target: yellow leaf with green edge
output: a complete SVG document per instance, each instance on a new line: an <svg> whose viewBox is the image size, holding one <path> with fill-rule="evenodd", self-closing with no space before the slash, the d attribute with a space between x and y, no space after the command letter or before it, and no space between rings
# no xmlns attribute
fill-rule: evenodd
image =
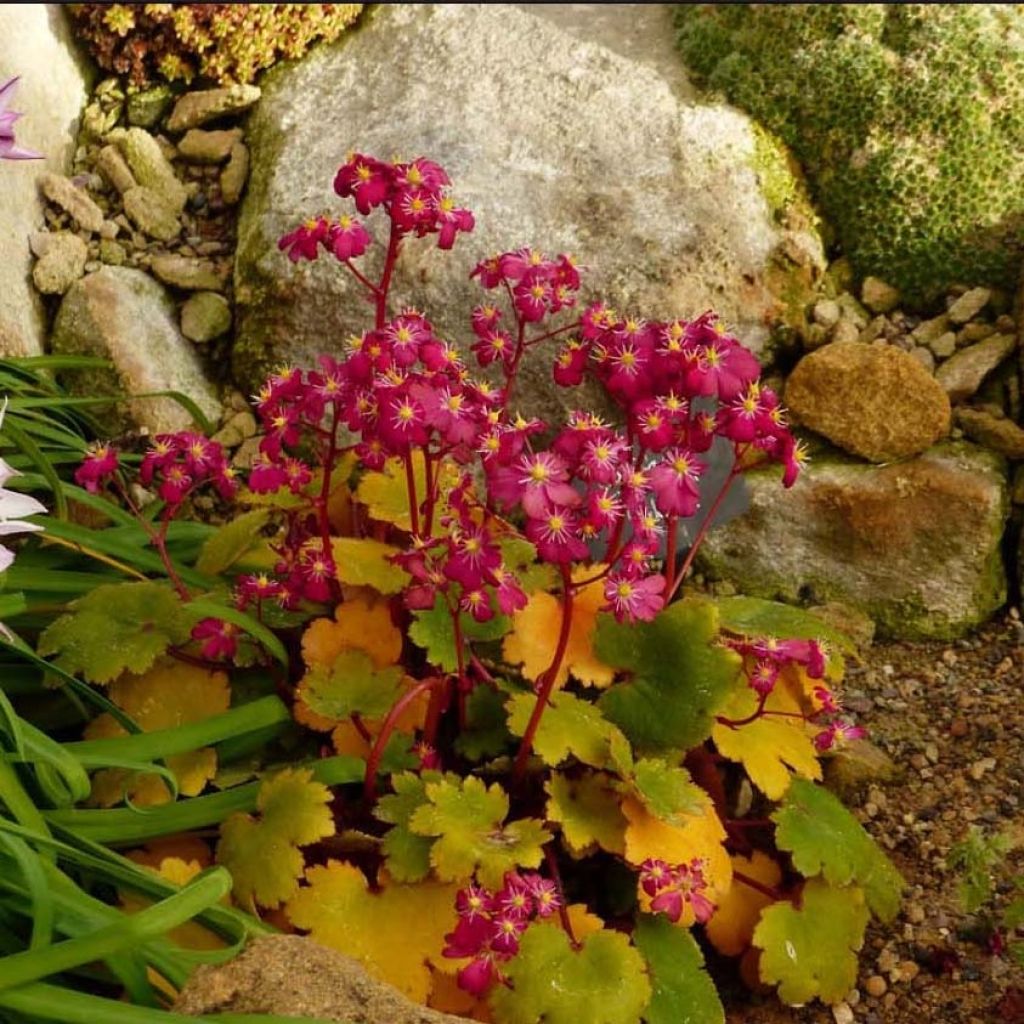
<svg viewBox="0 0 1024 1024"><path fill-rule="evenodd" d="M571 756L592 767L602 768L612 763L612 744L616 734L621 738L620 730L605 719L596 705L564 691L552 696L541 718L533 743L533 750L548 766L556 767ZM521 738L525 733L538 698L534 693L520 693L511 697L507 703L509 731Z"/></svg>
<svg viewBox="0 0 1024 1024"><path fill-rule="evenodd" d="M821 879L812 879L802 890L799 908L788 902L775 903L763 911L752 942L761 952L759 967L761 979L767 984L778 985L779 996L787 1005L801 1005L816 997L833 1004L842 1000L856 984L858 963L856 954L861 949L868 917L863 891L856 887L833 888Z"/></svg>
<svg viewBox="0 0 1024 1024"><path fill-rule="evenodd" d="M689 815L702 812L705 794L694 782L686 769L657 758L646 758L637 760L627 780L632 791L655 817L670 824L680 823Z"/></svg>
<svg viewBox="0 0 1024 1024"><path fill-rule="evenodd" d="M384 718L399 697L403 671L398 665L376 670L369 655L360 650L347 650L340 653L329 668L317 667L309 669L296 688L296 699L319 718L337 722L356 714L372 718Z"/></svg>
<svg viewBox="0 0 1024 1024"><path fill-rule="evenodd" d="M509 663L522 666L522 674L527 680L536 681L550 666L557 648L562 616L562 600L540 590L529 597L527 605L513 616L512 631L504 638L503 655ZM567 645L555 682L556 689L563 687L570 674L582 684L605 688L613 681L614 671L597 656L593 647L598 615L605 603L603 581L598 579L581 588L574 596L571 626ZM600 574L601 566L579 567L573 574L574 581L583 582Z"/></svg>
<svg viewBox="0 0 1024 1024"><path fill-rule="evenodd" d="M438 596L432 609L414 611L413 621L408 630L408 637L424 650L429 663L447 673L455 673L459 668L458 652L453 617L443 594ZM459 629L464 643L471 641L485 642L498 640L507 632L511 625L509 617L499 614L484 622L478 622L469 615L458 612ZM463 660L468 657L463 647Z"/></svg>
<svg viewBox="0 0 1024 1024"><path fill-rule="evenodd" d="M620 807L621 797L610 778L605 774L588 772L574 779L560 773L554 773L544 787L549 797L546 809L547 819L559 826L570 852L577 857L587 856L599 847L609 853L621 856L625 851L625 833L627 822Z"/></svg>
<svg viewBox="0 0 1024 1024"><path fill-rule="evenodd" d="M651 996L651 988L642 956L621 932L602 930L586 936L579 949L574 949L563 929L557 924L541 921L530 926L522 935L518 954L502 967L510 985L495 985L490 1000L497 1024L640 1024L641 1015Z"/></svg>
<svg viewBox="0 0 1024 1024"><path fill-rule="evenodd" d="M786 690L775 688L764 707L767 711L783 713L759 718L737 727L716 723L711 734L720 755L743 765L753 784L772 800L780 800L788 788L794 772L810 779L821 780L822 771L813 742L813 735L817 730L800 718L787 717L801 713L801 706ZM752 689L744 686L738 689L722 713L723 717L736 721L746 720L757 710L758 698Z"/></svg>
<svg viewBox="0 0 1024 1024"><path fill-rule="evenodd" d="M229 678L223 673L179 662L161 661L142 675L123 675L108 688L108 697L138 724L143 732L154 732L204 720L227 710L230 703ZM126 795L138 806L152 806L168 802L172 797L167 785L158 775L111 768L98 771L93 777L92 802L104 806L118 804ZM176 776L180 793L185 796L197 796L216 773L217 761L213 748L169 756L165 760L166 766ZM125 731L110 714L103 713L89 723L84 731L85 739L100 739L126 735Z"/></svg>
<svg viewBox="0 0 1024 1024"><path fill-rule="evenodd" d="M51 623L40 636L38 651L44 657L56 655L56 664L70 674L81 675L90 682L103 684L111 682L124 672L143 673L171 646L186 643L190 638L193 619L187 607L169 584L153 582L103 584L68 605L68 612Z"/></svg>
<svg viewBox="0 0 1024 1024"><path fill-rule="evenodd" d="M272 517L268 509L255 509L238 516L221 527L205 541L196 564L197 571L206 575L213 576L221 574L241 560L252 550L266 544L260 535Z"/></svg>
<svg viewBox="0 0 1024 1024"><path fill-rule="evenodd" d="M699 813L683 816L674 823L665 822L656 817L637 798L627 797L621 805L628 824L625 835L625 860L636 867L650 858L663 860L670 864L688 863L694 859L704 860L704 874L708 884L708 897L713 903L732 885L732 865L724 844L727 833L706 793ZM687 927L693 923L692 911L689 907L679 922ZM638 885L641 907L649 909L650 899Z"/></svg>
<svg viewBox="0 0 1024 1024"><path fill-rule="evenodd" d="M250 907L256 903L268 908L275 908L290 898L296 891L305 866L301 848L335 834L335 822L330 809L331 793L326 786L314 780L310 769L286 769L261 784L257 800L258 818L241 812L234 814L221 824L221 838L217 848L217 861L229 870L234 881L233 895L243 906Z"/></svg>
<svg viewBox="0 0 1024 1024"><path fill-rule="evenodd" d="M314 620L307 628L302 639L302 657L308 666L331 666L343 650L361 650L369 655L378 669L396 664L402 655L402 632L393 624L389 602L364 593L352 597L338 606L333 619L325 618Z"/></svg>
<svg viewBox="0 0 1024 1024"><path fill-rule="evenodd" d="M532 869L538 867L543 857L542 845L552 838L539 821L530 818L504 823L510 807L508 796L498 783L488 786L478 778L471 776L462 780L450 778L426 784L426 793L429 803L416 810L408 825L414 834L436 838L431 850L431 864L438 878L444 881L466 881L476 873L479 881L487 887L500 888L505 873L520 868Z"/></svg>
<svg viewBox="0 0 1024 1024"><path fill-rule="evenodd" d="M741 658L718 644L718 619L714 605L704 599L686 599L670 605L652 621L621 625L609 616L603 616L598 624L595 651L606 663L629 673L629 678L610 687L600 698L599 705L607 718L619 726L637 750L647 754L691 749L706 740L711 732L712 720L732 694L741 668Z"/></svg>
<svg viewBox="0 0 1024 1024"><path fill-rule="evenodd" d="M634 935L634 943L645 959L653 986L652 997L643 1014L644 1024L725 1024L725 1014L714 983L704 968L704 958L696 941L688 931L678 928L662 915L640 915Z"/></svg>
<svg viewBox="0 0 1024 1024"><path fill-rule="evenodd" d="M287 914L293 925L309 932L313 940L359 960L372 976L391 984L415 1002L426 1004L431 985L430 961L441 962L445 934L453 930L456 924L455 903L457 887L434 882L421 882L415 885L391 884L372 894L361 871L352 865L331 859L325 866L310 867L305 873L306 884L288 901Z"/></svg>
<svg viewBox="0 0 1024 1024"><path fill-rule="evenodd" d="M401 552L397 547L369 538L334 537L332 541L332 553L337 569L338 580L352 586L366 586L382 594L389 595L401 592L411 582L408 573L389 559Z"/></svg>
<svg viewBox="0 0 1024 1024"><path fill-rule="evenodd" d="M776 825L776 843L779 849L789 852L797 870L808 877L821 874L830 885L841 886L854 882L864 890L870 910L886 923L893 920L899 910L903 879L893 864L852 813L829 790L802 779L794 779L782 803L771 816Z"/></svg>
<svg viewBox="0 0 1024 1024"><path fill-rule="evenodd" d="M774 902L771 897L735 879L726 893L720 895L713 915L704 927L708 939L719 952L727 956L739 956L750 946L755 928L763 910ZM750 858L735 854L731 859L734 870L770 888L778 887L782 879L782 872L777 860L760 851L754 851Z"/></svg>

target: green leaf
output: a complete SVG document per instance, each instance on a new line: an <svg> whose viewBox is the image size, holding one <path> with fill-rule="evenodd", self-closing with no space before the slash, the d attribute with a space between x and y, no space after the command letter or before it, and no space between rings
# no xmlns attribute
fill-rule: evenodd
<svg viewBox="0 0 1024 1024"><path fill-rule="evenodd" d="M514 740L508 728L504 694L488 685L477 685L466 700L466 726L455 741L456 750L464 757L472 761L477 761L502 754Z"/></svg>
<svg viewBox="0 0 1024 1024"><path fill-rule="evenodd" d="M431 872L430 853L434 839L413 833L409 827L410 820L417 810L429 802L426 792L426 781L430 778L438 778L437 773L425 772L421 776L410 771L391 777L395 793L380 798L374 811L375 817L394 826L382 838L381 847L387 859L387 870L396 881L410 883L421 881Z"/></svg>
<svg viewBox="0 0 1024 1024"><path fill-rule="evenodd" d="M502 969L512 986L496 986L491 997L491 1006L498 1024L640 1024L641 1015L652 994L643 959L624 933L602 930L588 935L578 951L573 950L564 931L556 924L543 922L531 925L522 936L518 954Z"/></svg>
<svg viewBox="0 0 1024 1024"><path fill-rule="evenodd" d="M764 909L753 936L753 945L761 949L760 976L767 984L778 984L779 998L791 1005L801 1005L818 996L827 1003L838 1003L855 986L857 975L857 953L861 948L868 917L863 891L856 887L833 888L821 879L813 879L804 887L799 908L788 902L778 902Z"/></svg>
<svg viewBox="0 0 1024 1024"><path fill-rule="evenodd" d="M598 707L569 693L562 691L551 697L540 721L533 743L533 749L547 765L555 767L572 755L583 763L599 769L612 763L612 742L616 734L622 735L617 727L605 719ZM508 702L508 727L514 735L523 737L537 701L536 694L522 693L513 696Z"/></svg>
<svg viewBox="0 0 1024 1024"><path fill-rule="evenodd" d="M437 838L431 850L431 864L441 881L461 881L469 879L475 871L480 883L493 888L500 887L505 873L520 868L536 868L543 858L542 845L552 838L536 819L523 819L504 824L509 808L508 796L498 783L488 786L478 778L471 776L465 779L449 778L427 783L426 792L429 803L416 810L408 825L415 834Z"/></svg>
<svg viewBox="0 0 1024 1024"><path fill-rule="evenodd" d="M630 673L632 678L609 687L598 703L605 716L620 727L635 747L645 752L691 749L709 737L713 716L723 706L733 688L740 668L739 656L714 644L718 633L717 611L712 603L698 598L675 602L650 623L620 624L608 615L599 618L594 652L603 662Z"/></svg>
<svg viewBox="0 0 1024 1024"><path fill-rule="evenodd" d="M71 604L69 612L54 621L39 638L39 653L45 656L57 655L56 664L70 674L80 673L93 683L110 683L126 670L140 675L151 667L169 646L187 642L191 632L191 615L171 586L155 582L104 584Z"/></svg>
<svg viewBox="0 0 1024 1024"><path fill-rule="evenodd" d="M452 673L458 670L458 661L452 616L443 596L439 596L433 608L425 611L416 611L408 633L411 640L426 651L428 661L445 672ZM459 613L460 630L465 641L492 641L500 639L511 627L511 619L501 614L486 622L478 623L470 616Z"/></svg>
<svg viewBox="0 0 1024 1024"><path fill-rule="evenodd" d="M952 847L947 857L947 864L951 869L960 873L959 890L960 898L967 913L976 913L993 896L994 884L993 873L1014 844L1011 835L998 833L988 837L977 825L972 825L964 839Z"/></svg>
<svg viewBox="0 0 1024 1024"><path fill-rule="evenodd" d="M341 651L331 666L316 666L307 672L298 687L297 696L310 710L323 717L339 721L357 713L369 718L382 718L386 715L399 697L403 671L400 666L391 666L377 670L369 655L360 650L348 649Z"/></svg>
<svg viewBox="0 0 1024 1024"><path fill-rule="evenodd" d="M795 867L808 878L820 874L833 886L842 886L854 881L864 890L870 910L883 921L890 922L898 913L903 880L891 862L857 820L830 791L805 779L794 777L784 800L771 817L777 826L776 843L778 847L791 853Z"/></svg>
<svg viewBox="0 0 1024 1024"><path fill-rule="evenodd" d="M625 831L628 823L620 808L621 798L610 777L602 773L587 773L575 779L557 772L552 774L545 787L549 797L546 813L548 820L559 824L569 850L577 857L587 856L596 846L610 853L622 856L625 851Z"/></svg>
<svg viewBox="0 0 1024 1024"><path fill-rule="evenodd" d="M662 915L640 915L634 935L634 943L646 960L653 984L653 994L644 1014L645 1024L724 1024L725 1015L714 983L705 971L703 957L700 948L690 932L674 925Z"/></svg>
<svg viewBox="0 0 1024 1024"><path fill-rule="evenodd" d="M554 565L538 561L536 548L530 541L517 537L508 536L499 540L499 546L505 567L515 574L523 590L528 594L533 592L555 590L559 585L559 577Z"/></svg>
<svg viewBox="0 0 1024 1024"><path fill-rule="evenodd" d="M255 509L239 516L221 527L205 541L195 567L201 573L212 576L220 575L242 558L258 541L262 531L270 519L270 511L265 509Z"/></svg>
<svg viewBox="0 0 1024 1024"><path fill-rule="evenodd" d="M367 586L385 595L400 593L409 583L411 579L404 569L390 561L390 557L399 553L401 549L370 538L334 537L332 541L332 550L339 580L344 583L355 586Z"/></svg>
<svg viewBox="0 0 1024 1024"><path fill-rule="evenodd" d="M693 781L688 771L681 767L675 767L663 760L648 758L636 762L631 779L635 793L655 817L668 824L675 825L681 824L684 818L703 812L703 792Z"/></svg>

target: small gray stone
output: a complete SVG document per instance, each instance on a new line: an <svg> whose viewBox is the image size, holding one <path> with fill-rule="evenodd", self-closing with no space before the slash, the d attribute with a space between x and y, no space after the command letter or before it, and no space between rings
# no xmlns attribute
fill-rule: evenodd
<svg viewBox="0 0 1024 1024"><path fill-rule="evenodd" d="M948 331L930 342L929 341L928 347L937 358L947 358L953 355L956 350L956 336L952 331Z"/></svg>
<svg viewBox="0 0 1024 1024"><path fill-rule="evenodd" d="M967 436L973 440L1016 461L1024 460L1024 430L1010 419L996 416L985 410L966 407L957 411L956 421Z"/></svg>
<svg viewBox="0 0 1024 1024"><path fill-rule="evenodd" d="M197 291L223 291L224 281L222 276L211 261L170 254L154 256L151 263L151 269L155 276L165 283L184 290Z"/></svg>
<svg viewBox="0 0 1024 1024"><path fill-rule="evenodd" d="M103 147L99 152L96 159L96 165L98 169L106 179L118 192L123 193L138 184L120 151L115 145L111 144Z"/></svg>
<svg viewBox="0 0 1024 1024"><path fill-rule="evenodd" d="M861 330L866 326L869 320L868 310L858 301L854 295L848 292L844 292L837 298L837 302L840 307L842 319L851 320Z"/></svg>
<svg viewBox="0 0 1024 1024"><path fill-rule="evenodd" d="M104 220L99 232L101 239L111 240L116 238L120 232L120 226L115 220Z"/></svg>
<svg viewBox="0 0 1024 1024"><path fill-rule="evenodd" d="M52 235L44 255L38 260L33 269L33 280L38 290L43 294L54 295L63 294L84 273L88 256L88 247L84 241L76 235L69 232L60 232Z"/></svg>
<svg viewBox="0 0 1024 1024"><path fill-rule="evenodd" d="M162 196L143 186L136 186L123 195L125 212L138 229L153 238L163 241L169 241L179 235L181 227L177 209L166 201Z"/></svg>
<svg viewBox="0 0 1024 1024"><path fill-rule="evenodd" d="M990 288L978 287L969 290L959 297L948 309L948 318L955 324L963 324L969 321L981 311L989 301L992 294Z"/></svg>
<svg viewBox="0 0 1024 1024"><path fill-rule="evenodd" d="M876 313L888 313L898 305L900 298L899 291L880 279L869 275L863 282L861 293L861 299L866 307Z"/></svg>
<svg viewBox="0 0 1024 1024"><path fill-rule="evenodd" d="M921 346L915 346L909 350L909 355L920 363L930 373L934 373L935 367L935 359L932 353L927 347Z"/></svg>
<svg viewBox="0 0 1024 1024"><path fill-rule="evenodd" d="M219 337L229 330L232 318L230 306L225 298L216 292L204 291L192 295L184 304L181 311L181 329L184 336L195 342L204 343Z"/></svg>
<svg viewBox="0 0 1024 1024"><path fill-rule="evenodd" d="M52 202L68 213L80 227L90 232L99 232L104 220L103 211L84 190L80 189L67 177L50 172L45 172L39 176L39 184L45 196Z"/></svg>
<svg viewBox="0 0 1024 1024"><path fill-rule="evenodd" d="M852 320L842 319L835 326L832 333L832 343L850 343L859 341L860 335L860 330Z"/></svg>
<svg viewBox="0 0 1024 1024"><path fill-rule="evenodd" d="M128 97L127 104L127 119L130 125L149 128L155 125L163 116L169 107L173 99L172 89L168 85L162 84L133 94Z"/></svg>
<svg viewBox="0 0 1024 1024"><path fill-rule="evenodd" d="M883 314L875 317L859 335L859 341L863 343L870 343L882 336L889 323Z"/></svg>
<svg viewBox="0 0 1024 1024"><path fill-rule="evenodd" d="M946 313L932 319L923 322L911 332L913 338L918 344L927 345L949 330L949 318Z"/></svg>
<svg viewBox="0 0 1024 1024"><path fill-rule="evenodd" d="M31 252L35 257L39 258L43 257L57 233L43 230L32 232L29 236L29 247Z"/></svg>
<svg viewBox="0 0 1024 1024"><path fill-rule="evenodd" d="M99 245L99 256L101 261L106 264L116 266L122 266L126 260L127 256L125 248L119 243L113 240L103 239Z"/></svg>
<svg viewBox="0 0 1024 1024"><path fill-rule="evenodd" d="M185 159L193 163L204 164L216 164L227 160L235 143L241 141L243 132L239 129L209 131L201 129L190 129L178 144L178 152Z"/></svg>
<svg viewBox="0 0 1024 1024"><path fill-rule="evenodd" d="M832 299L823 299L814 304L813 310L813 318L816 323L827 329L835 326L840 319L841 311L838 303Z"/></svg>
<svg viewBox="0 0 1024 1024"><path fill-rule="evenodd" d="M156 139L142 128L130 128L121 144L121 148L127 162L139 185L149 189L160 196L167 205L174 207L176 214L183 209L187 199L186 187L178 180L173 168Z"/></svg>
<svg viewBox="0 0 1024 1024"><path fill-rule="evenodd" d="M240 113L251 107L260 97L262 91L256 86L237 84L205 91L190 92L179 98L167 123L168 130L174 132L182 132L190 128L197 127L221 117Z"/></svg>
<svg viewBox="0 0 1024 1024"><path fill-rule="evenodd" d="M222 198L226 204L233 205L238 202L244 189L249 171L249 149L243 142L237 142L232 146L230 159L221 174L220 183Z"/></svg>
<svg viewBox="0 0 1024 1024"><path fill-rule="evenodd" d="M961 347L974 342L982 340L997 332L996 325L982 321L975 321L965 325L957 334L957 345Z"/></svg>
<svg viewBox="0 0 1024 1024"><path fill-rule="evenodd" d="M961 350L942 364L937 373L936 378L946 391L951 402L960 402L975 394L986 376L1015 350L1018 342L1014 336L1006 334L997 334Z"/></svg>

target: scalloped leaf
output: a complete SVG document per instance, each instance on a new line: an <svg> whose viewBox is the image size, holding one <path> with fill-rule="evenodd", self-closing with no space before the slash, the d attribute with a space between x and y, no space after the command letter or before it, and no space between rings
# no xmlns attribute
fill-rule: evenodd
<svg viewBox="0 0 1024 1024"><path fill-rule="evenodd" d="M506 872L521 868L536 868L543 858L542 845L552 838L538 820L530 818L504 823L510 807L508 796L498 783L487 786L478 778L471 776L464 779L450 778L426 783L426 793L429 803L416 810L408 824L414 834L435 838L430 857L435 872L442 881L464 881L476 874L479 881L488 887L499 888Z"/></svg>
<svg viewBox="0 0 1024 1024"><path fill-rule="evenodd" d="M410 883L420 881L428 876L431 870L430 853L434 839L411 832L409 825L412 817L419 808L429 803L425 783L442 778L437 772L425 772L421 775L411 772L393 775L391 781L395 793L379 798L374 813L376 818L393 826L384 836L380 847L387 859L387 871L397 882Z"/></svg>
<svg viewBox="0 0 1024 1024"><path fill-rule="evenodd" d="M811 779L821 780L822 771L812 739L815 729L799 718L770 716L759 718L736 728L716 722L711 735L720 754L729 759L743 764L751 780L769 799L778 800L785 794L795 773ZM748 686L737 690L722 715L736 721L744 720L754 713L758 705L757 695ZM766 702L766 710L791 715L800 713L802 705L784 688L777 686Z"/></svg>
<svg viewBox="0 0 1024 1024"><path fill-rule="evenodd" d="M538 561L537 550L534 544L524 538L515 536L505 536L498 542L505 567L516 575L522 589L528 594L544 590L552 590L558 586L558 572L552 564Z"/></svg>
<svg viewBox="0 0 1024 1024"><path fill-rule="evenodd" d="M233 814L221 824L221 838L216 851L217 862L229 869L234 881L233 891L236 899L246 907L258 903L267 908L275 908L295 894L304 869L304 859L300 848L335 834L335 822L329 806L331 794L327 786L314 780L310 769L286 769L261 784L257 799L258 818L242 813Z"/></svg>
<svg viewBox="0 0 1024 1024"><path fill-rule="evenodd" d="M178 662L162 661L141 675L122 674L107 690L110 700L129 715L144 732L153 732L203 720L228 710L230 699L228 678L224 673ZM107 807L120 803L126 795L138 806L154 806L168 802L172 795L160 775L149 773L133 773L116 767L97 771L92 778L91 802ZM169 756L165 760L166 766L176 776L180 795L197 796L217 772L217 756L213 748L203 748L196 751ZM127 735L122 726L107 712L90 721L84 732L85 739L100 739Z"/></svg>
<svg viewBox="0 0 1024 1024"><path fill-rule="evenodd" d="M703 811L705 792L694 783L689 773L685 768L672 765L662 759L646 758L636 761L628 781L632 784L632 789L654 816L669 824L679 824L688 817Z"/></svg>
<svg viewBox="0 0 1024 1024"><path fill-rule="evenodd" d="M608 930L596 931L585 938L579 950L573 950L565 933L558 925L542 922L531 925L522 936L518 954L502 968L512 987L496 986L490 999L497 1024L582 1024L640 1024L641 1015L651 996L651 989L642 957L624 934Z"/></svg>
<svg viewBox="0 0 1024 1024"><path fill-rule="evenodd" d="M508 716L505 705L505 694L487 685L477 685L466 698L466 727L461 730L455 742L456 750L464 757L472 761L477 761L502 754L515 741L507 725Z"/></svg>
<svg viewBox="0 0 1024 1024"><path fill-rule="evenodd" d="M371 718L383 718L400 696L403 672L400 666L391 666L377 670L369 655L361 650L345 650L340 653L329 668L319 667L308 670L296 689L296 698L314 715L333 722L340 721L356 714Z"/></svg>
<svg viewBox="0 0 1024 1024"><path fill-rule="evenodd" d="M610 687L600 698L599 705L607 718L619 726L638 750L651 753L689 749L706 740L711 731L712 716L720 710L733 690L742 663L737 655L715 644L718 628L716 608L708 600L688 599L672 604L653 621L627 625L618 623L608 615L600 617L594 649L603 662L630 673L631 678Z"/></svg>
<svg viewBox="0 0 1024 1024"><path fill-rule="evenodd" d="M402 649L402 633L393 623L388 602L374 597L365 592L351 597L336 608L334 619L326 618L317 619L309 625L302 638L302 652L305 663L310 666L331 666L343 650L361 650L369 655L378 669L395 664L400 660Z"/></svg>
<svg viewBox="0 0 1024 1024"><path fill-rule="evenodd" d="M503 643L503 655L509 663L522 666L522 676L535 682L550 666L557 647L562 615L562 601L549 593L538 591L530 596L527 605L513 616L512 630ZM582 684L606 688L614 679L614 671L595 654L594 641L599 613L605 603L603 582L598 580L581 588L574 596L573 613L567 646L555 682L556 689L563 687L570 674ZM580 582L600 574L600 566L581 566L573 572L573 580Z"/></svg>
<svg viewBox="0 0 1024 1024"><path fill-rule="evenodd" d="M295 894L285 909L293 925L309 931L313 940L357 959L374 976L390 984L418 1003L425 1004L433 982L428 963L441 960L445 934L455 927L454 903L457 887L426 881L413 885L386 884L379 892L371 893L363 873L354 865L332 860L325 865L308 868L305 877L307 885Z"/></svg>
<svg viewBox="0 0 1024 1024"><path fill-rule="evenodd" d="M366 586L384 595L400 593L410 582L409 573L388 559L400 552L400 548L369 538L335 537L331 540L333 557L337 568L337 575L340 582L353 586Z"/></svg>
<svg viewBox="0 0 1024 1024"><path fill-rule="evenodd" d="M725 1014L714 983L705 970L703 954L691 933L675 926L662 915L640 915L634 935L634 943L646 961L653 985L653 995L642 1017L647 1024L725 1024Z"/></svg>
<svg viewBox="0 0 1024 1024"><path fill-rule="evenodd" d="M567 692L561 692L553 695L541 718L533 743L533 750L549 766L556 767L571 756L586 764L600 769L613 762L613 741L625 742L618 728L605 719L598 707ZM519 693L508 700L508 727L515 736L523 737L538 699L534 693Z"/></svg>
<svg viewBox="0 0 1024 1024"><path fill-rule="evenodd" d="M620 806L621 798L611 779L606 774L589 772L574 778L555 772L544 786L549 797L546 809L547 819L559 825L564 839L571 853L578 858L591 854L597 847L621 857L625 851L625 832L627 823Z"/></svg>
<svg viewBox="0 0 1024 1024"><path fill-rule="evenodd" d="M821 879L813 879L803 888L799 908L788 902L776 903L764 910L754 933L753 944L762 951L759 964L760 976L767 984L777 984L780 998L789 1005L801 1005L817 996L827 1003L839 1003L856 984L858 963L856 954L861 949L868 917L863 891L856 887L833 888Z"/></svg>
<svg viewBox="0 0 1024 1024"><path fill-rule="evenodd" d="M170 585L156 582L134 582L101 585L69 605L69 611L50 624L40 637L38 649L42 657L57 655L55 664L70 674L80 674L91 682L103 684L111 682L124 672L145 673L170 646L185 643L190 637L193 622L188 610Z"/></svg>
<svg viewBox="0 0 1024 1024"><path fill-rule="evenodd" d="M405 531L411 531L412 526L409 503L405 463L401 458L388 459L382 470L365 471L358 485L355 496L358 501L366 506L371 517L376 520L391 524ZM444 476L435 483L441 507L435 509L434 524L435 535L443 530L440 523L444 509L444 497L458 481L458 470L447 460L443 460L439 471ZM424 456L421 450L413 449L411 454L417 499L421 504L426 496L426 477Z"/></svg>
<svg viewBox="0 0 1024 1024"><path fill-rule="evenodd" d="M195 566L198 572L211 576L219 575L237 563L260 544L262 531L271 519L270 509L255 509L238 516L218 529L205 541Z"/></svg>
<svg viewBox="0 0 1024 1024"><path fill-rule="evenodd" d="M794 779L783 803L771 816L776 825L776 845L791 854L795 868L808 877L821 874L829 884L840 887L853 881L864 890L870 910L883 921L891 922L899 911L903 879L890 860L849 810L829 790L802 779Z"/></svg>
<svg viewBox="0 0 1024 1024"><path fill-rule="evenodd" d="M432 609L415 612L408 633L411 640L425 650L429 662L448 674L458 670L458 657L456 648L454 623L450 611L443 595L439 595ZM464 640L485 642L499 640L511 627L511 620L506 616L500 614L486 622L477 622L470 616L459 612L459 626Z"/></svg>
<svg viewBox="0 0 1024 1024"><path fill-rule="evenodd" d="M755 928L763 910L774 902L770 896L738 881L734 881L729 890L719 897L714 913L704 927L708 939L719 952L727 956L739 956L750 946ZM761 851L754 851L750 858L739 855L731 857L733 869L771 888L778 886L782 879L782 871L777 861Z"/></svg>

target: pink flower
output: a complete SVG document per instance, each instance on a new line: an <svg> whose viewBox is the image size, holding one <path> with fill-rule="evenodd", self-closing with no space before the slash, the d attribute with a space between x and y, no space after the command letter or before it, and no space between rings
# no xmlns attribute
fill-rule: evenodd
<svg viewBox="0 0 1024 1024"><path fill-rule="evenodd" d="M623 574L613 574L606 579L604 588L605 600L619 622L640 621L652 621L665 605L662 595L665 585L664 575L656 574L640 578L636 578Z"/></svg>
<svg viewBox="0 0 1024 1024"><path fill-rule="evenodd" d="M275 493L288 481L288 475L282 465L274 461L268 456L261 453L250 472L248 479L248 488L256 494Z"/></svg>
<svg viewBox="0 0 1024 1024"><path fill-rule="evenodd" d="M375 207L384 202L389 196L392 186L392 167L378 160L358 154L354 154L339 168L334 181L334 190L341 197L352 197L355 201L358 211L365 216Z"/></svg>
<svg viewBox="0 0 1024 1024"><path fill-rule="evenodd" d="M293 231L281 237L278 242L278 248L282 251L286 251L290 260L295 263L302 259L312 261L318 258L320 244L327 239L330 228L330 223L326 218L320 217L307 220Z"/></svg>
<svg viewBox="0 0 1024 1024"><path fill-rule="evenodd" d="M864 728L848 722L833 721L826 729L814 737L814 743L817 750L823 752L834 749L847 743L866 737L867 733Z"/></svg>
<svg viewBox="0 0 1024 1024"><path fill-rule="evenodd" d="M265 573L250 575L242 575L237 582L237 604L242 611L252 602L259 602L276 598L281 594L283 588L281 582L270 577Z"/></svg>
<svg viewBox="0 0 1024 1024"><path fill-rule="evenodd" d="M473 214L467 209L456 207L453 199L449 196L442 196L436 203L436 221L438 229L438 247L443 250L451 249L459 232L468 233L472 231L475 225Z"/></svg>
<svg viewBox="0 0 1024 1024"><path fill-rule="evenodd" d="M230 660L236 655L238 643L237 638L238 628L232 624L216 618L204 618L193 627L191 635L192 639L198 642L202 642L201 655L208 660Z"/></svg>
<svg viewBox="0 0 1024 1024"><path fill-rule="evenodd" d="M0 159L7 160L20 160L43 159L43 154L16 144L14 126L22 114L9 109L9 103L12 102L19 78L14 76L0 87Z"/></svg>
<svg viewBox="0 0 1024 1024"><path fill-rule="evenodd" d="M74 475L75 483L92 493L97 493L101 484L118 470L118 452L108 444L96 444L90 446L86 453L83 463L79 466Z"/></svg>
<svg viewBox="0 0 1024 1024"><path fill-rule="evenodd" d="M492 955L488 953L477 957L468 965L457 972L457 983L460 988L478 998L484 996L500 977Z"/></svg>
<svg viewBox="0 0 1024 1024"><path fill-rule="evenodd" d="M329 227L326 238L326 244L340 261L344 261L359 257L364 254L371 242L371 238L365 227L358 221L346 215L339 218L338 222Z"/></svg>
<svg viewBox="0 0 1024 1024"><path fill-rule="evenodd" d="M587 558L589 551L583 539L574 513L566 507L553 506L545 510L541 516L528 518L525 527L526 536L536 545L540 558L544 561L559 563L566 563Z"/></svg>
<svg viewBox="0 0 1024 1024"><path fill-rule="evenodd" d="M696 512L700 502L699 478L705 467L692 453L677 448L667 451L663 459L652 468L650 477L657 507L663 514L690 517Z"/></svg>
<svg viewBox="0 0 1024 1024"><path fill-rule="evenodd" d="M524 456L517 465L519 486L522 490L520 502L528 516L541 516L548 505L576 506L580 503L580 495L568 482L569 477L566 464L560 457L552 453L543 451L538 453Z"/></svg>
<svg viewBox="0 0 1024 1024"><path fill-rule="evenodd" d="M171 506L179 505L185 498L192 487L194 482L193 478L187 472L183 465L176 463L167 468L164 474L164 478L158 489L158 493L161 499Z"/></svg>

